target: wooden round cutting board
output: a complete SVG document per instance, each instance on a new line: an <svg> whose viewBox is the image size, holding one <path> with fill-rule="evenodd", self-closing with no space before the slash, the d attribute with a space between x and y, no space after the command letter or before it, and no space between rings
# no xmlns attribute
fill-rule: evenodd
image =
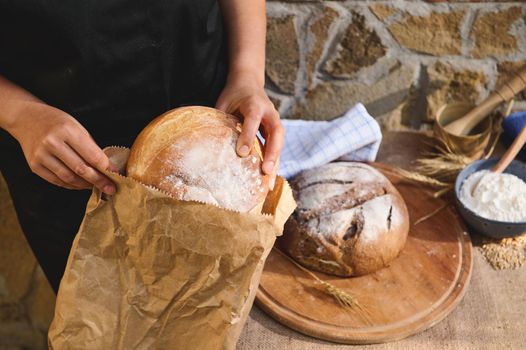
<svg viewBox="0 0 526 350"><path fill-rule="evenodd" d="M411 225L406 245L398 258L388 267L366 276L347 278L341 278L317 272L318 277L352 294L368 313L352 308L343 308L325 292L323 287L279 252L272 250L266 262L255 301L263 310L281 323L302 333L318 338L342 343L357 344L378 343L401 339L431 327L449 314L460 301L468 286L472 268L472 248L470 239L453 206L447 206L428 219L414 226L414 222L446 204L445 200L433 198L430 190L414 184L403 182L388 166L372 163L393 182L405 200L409 210Z"/></svg>

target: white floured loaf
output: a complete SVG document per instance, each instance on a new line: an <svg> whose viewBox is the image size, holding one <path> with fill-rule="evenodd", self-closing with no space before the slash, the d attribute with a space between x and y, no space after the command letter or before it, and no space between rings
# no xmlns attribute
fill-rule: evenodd
<svg viewBox="0 0 526 350"><path fill-rule="evenodd" d="M203 202L242 212L247 212L261 207L268 191L268 177L261 172L262 152L259 144L256 140L249 156L241 158L236 153L236 143L240 133L240 122L238 118L213 108L192 106L174 109L154 119L139 135L132 146L127 166L127 175L145 184L161 189L177 199Z"/></svg>

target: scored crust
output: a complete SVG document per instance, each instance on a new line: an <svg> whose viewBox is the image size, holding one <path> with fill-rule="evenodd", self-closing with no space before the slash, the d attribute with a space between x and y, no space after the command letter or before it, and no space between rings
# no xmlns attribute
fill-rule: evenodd
<svg viewBox="0 0 526 350"><path fill-rule="evenodd" d="M242 212L247 212L261 205L268 192L268 176L261 172L262 151L257 139L249 156L241 158L236 153L236 143L240 133L240 119L213 108L196 106L178 108L167 112L150 122L140 133L132 146L127 166L127 175L145 184L161 189L177 199L199 201Z"/></svg>
<svg viewBox="0 0 526 350"><path fill-rule="evenodd" d="M319 271L341 276L364 275L375 271L387 265L398 256L405 243L409 229L409 220L407 208L401 196L388 179L375 169L363 163L347 162L336 162L302 172L290 182L298 207L286 223L283 237L279 241L280 246L302 265Z"/></svg>

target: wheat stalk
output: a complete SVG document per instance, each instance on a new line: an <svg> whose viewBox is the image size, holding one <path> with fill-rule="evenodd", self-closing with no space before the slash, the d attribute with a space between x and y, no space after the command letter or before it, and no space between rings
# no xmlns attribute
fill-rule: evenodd
<svg viewBox="0 0 526 350"><path fill-rule="evenodd" d="M425 158L418 159L416 168L418 172L422 173L423 175L432 177L449 183L453 182L459 172L467 165L476 159L467 156L451 152L448 147L435 146L436 152L428 152L423 155L427 157Z"/></svg>
<svg viewBox="0 0 526 350"><path fill-rule="evenodd" d="M454 189L454 185L452 184L444 188L433 193L433 196L434 198L438 198L445 194Z"/></svg>
<svg viewBox="0 0 526 350"><path fill-rule="evenodd" d="M285 257L297 267L324 286L326 291L333 297L343 306L354 307L358 304L352 295L333 285L321 279L312 272L301 265L289 256L276 247L273 247L274 250L278 252Z"/></svg>
<svg viewBox="0 0 526 350"><path fill-rule="evenodd" d="M492 144L486 155L482 158L487 159L493 154L493 153L497 145L501 135L503 131L502 126L503 125L499 124L498 128L495 132L495 136ZM511 111L511 107L513 106L513 100L511 100L509 106L508 104L508 109L505 115L505 117L507 117Z"/></svg>
<svg viewBox="0 0 526 350"><path fill-rule="evenodd" d="M424 154L425 158L418 159L416 170L423 175L431 177L444 182L451 183L455 181L457 175L467 165L479 158L471 157L454 152L449 139L445 138L434 138L440 144L432 146L436 152L428 152ZM493 140L489 148L486 148L486 153L481 157L487 160L493 152L502 132L502 128L499 121L493 130L491 137ZM503 117L507 117L511 112L515 100L511 99L508 104Z"/></svg>
<svg viewBox="0 0 526 350"><path fill-rule="evenodd" d="M417 162L416 171L421 174L425 176L430 177L434 179L443 183L448 184L453 183L457 175L465 166L465 164L456 163L446 160L439 158L433 158L431 159L419 159Z"/></svg>
<svg viewBox="0 0 526 350"><path fill-rule="evenodd" d="M452 162L458 164L462 164L467 165L475 159L465 155L455 153L448 150L448 148L444 148L440 146L435 146L436 152L427 152L423 154L427 156L440 159L446 161Z"/></svg>
<svg viewBox="0 0 526 350"><path fill-rule="evenodd" d="M372 323L369 317L370 313L355 299L355 297L340 288L337 287L332 284L321 279L312 272L298 263L296 261L276 247L273 247L273 250L277 252L286 258L297 267L305 273L307 274L323 286L325 292L336 300L340 306L347 308L352 308L361 311L360 316L366 320L369 324L373 324Z"/></svg>
<svg viewBox="0 0 526 350"><path fill-rule="evenodd" d="M444 204L432 212L422 217L415 221L413 225L415 226L424 221L430 218L435 215L443 209L447 207L449 204L447 203L445 204Z"/></svg>
<svg viewBox="0 0 526 350"><path fill-rule="evenodd" d="M405 170L400 168L393 168L394 172L408 180L435 187L441 187L441 189L433 193L433 197L437 198L448 192L455 187L453 184L440 181L432 177L424 175L420 173L412 171Z"/></svg>
<svg viewBox="0 0 526 350"><path fill-rule="evenodd" d="M417 172L410 171L400 168L393 168L394 171L406 179L429 185L439 187L446 187L450 185L446 183L435 179L431 177L423 175Z"/></svg>

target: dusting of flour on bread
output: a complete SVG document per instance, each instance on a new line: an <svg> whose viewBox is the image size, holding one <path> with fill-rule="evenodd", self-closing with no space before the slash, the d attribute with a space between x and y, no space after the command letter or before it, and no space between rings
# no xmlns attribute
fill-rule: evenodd
<svg viewBox="0 0 526 350"><path fill-rule="evenodd" d="M160 186L162 188L166 191L170 193L178 193L177 199L190 201L190 200L202 202L211 204L220 205L210 192L206 189L193 186L186 185L181 178L173 174L166 177L161 181Z"/></svg>
<svg viewBox="0 0 526 350"><path fill-rule="evenodd" d="M396 226L402 219L401 215L397 209L393 204L391 194L376 197L360 205L353 208L323 215L317 218L311 219L307 224L310 234L328 237L333 235L344 236L351 226L358 221L361 228L358 233L362 243L373 242L377 239L379 234L388 233L391 225Z"/></svg>
<svg viewBox="0 0 526 350"><path fill-rule="evenodd" d="M252 155L241 159L235 152L235 145L237 136L233 131L224 129L223 132L229 132L228 137L202 139L197 142L190 137L176 142L172 145L173 149L171 153L184 155L180 158L170 160L172 168L177 169L177 173L171 174L163 179L164 183L168 183L175 188L184 186L183 193L180 199L189 200L195 200L218 205L225 208L246 211L250 210L254 205L252 197L243 195L241 189L248 189L252 196L257 192L263 192L262 174L259 167L258 159ZM185 185L192 182L193 186Z"/></svg>
<svg viewBox="0 0 526 350"><path fill-rule="evenodd" d="M377 239L379 234L389 232L393 220L400 221L400 216L397 210L393 206L391 195L383 195L370 200L361 205L361 209L363 214L364 225L360 235L362 242L371 242Z"/></svg>
<svg viewBox="0 0 526 350"><path fill-rule="evenodd" d="M409 227L409 220L406 206L397 190L383 174L367 164L351 162L336 162L301 172L291 180L294 197L297 201L297 208L285 227L285 235L280 244L293 258L308 268L341 276L361 275L375 271L389 264L400 252L406 240Z"/></svg>

